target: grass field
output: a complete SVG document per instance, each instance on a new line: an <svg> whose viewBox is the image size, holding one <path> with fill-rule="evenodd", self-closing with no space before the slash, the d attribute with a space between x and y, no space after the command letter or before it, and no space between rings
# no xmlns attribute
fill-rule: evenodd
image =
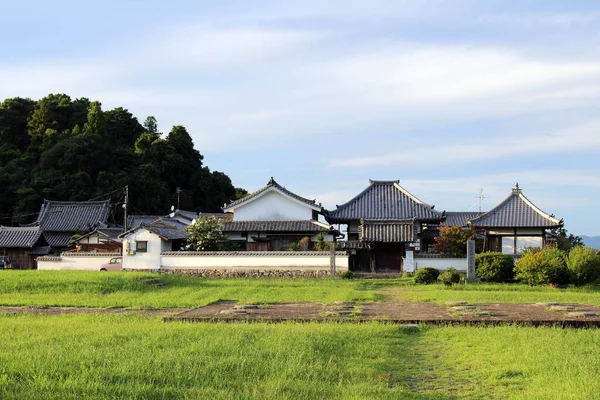
<svg viewBox="0 0 600 400"><path fill-rule="evenodd" d="M447 288L440 284L428 285L413 285L411 279L384 280L278 279L202 279L142 273L109 273L78 271L0 271L0 305L32 305L145 308L188 307L202 306L221 300L232 300L242 303L263 303L310 301L329 303L336 301L380 301L385 300L439 302L463 300L476 303L495 302L558 302L600 304L600 285L590 285L578 288L558 289L550 287L531 287L521 284L470 283ZM145 282L147 278L158 278L165 286L157 287Z"/></svg>
<svg viewBox="0 0 600 400"><path fill-rule="evenodd" d="M165 323L154 317L91 315L26 316L0 316L0 398L124 398L307 399L332 398L372 399L376 398L403 399L517 398L522 399L600 399L600 389L597 377L600 373L600 330L573 330L554 328L495 327L491 328L459 327L423 327L414 331L408 331L397 326L374 323L360 325L328 323L245 324Z"/></svg>

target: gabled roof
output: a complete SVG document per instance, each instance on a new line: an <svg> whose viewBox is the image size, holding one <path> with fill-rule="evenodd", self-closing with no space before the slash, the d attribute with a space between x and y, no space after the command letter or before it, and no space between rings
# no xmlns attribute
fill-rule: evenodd
<svg viewBox="0 0 600 400"><path fill-rule="evenodd" d="M332 231L333 228L320 222L312 220L286 220L284 221L235 221L223 224L221 228L222 232L288 232L292 233L299 232L305 233L312 232L325 232Z"/></svg>
<svg viewBox="0 0 600 400"><path fill-rule="evenodd" d="M43 232L43 236L49 246L59 248L64 247L68 247L71 240L74 234L73 232Z"/></svg>
<svg viewBox="0 0 600 400"><path fill-rule="evenodd" d="M26 248L31 249L37 244L41 236L41 231L39 227L8 227L0 226L0 248Z"/></svg>
<svg viewBox="0 0 600 400"><path fill-rule="evenodd" d="M89 232L99 226L103 226L107 221L109 213L109 201L83 201L79 202L67 201L56 201L44 200L39 214L37 220L29 226L39 226L44 232L48 231L57 232L74 232L78 231L85 232Z"/></svg>
<svg viewBox="0 0 600 400"><path fill-rule="evenodd" d="M326 220L330 223L341 223L363 219L372 220L405 220L414 219L429 222L440 222L444 220L445 214L434 209L411 194L399 185L399 181L379 181L369 180L369 186L350 201L342 205L338 205L336 210L326 212Z"/></svg>
<svg viewBox="0 0 600 400"><path fill-rule="evenodd" d="M441 224L444 226L453 226L468 227L468 220L476 218L485 212L476 212L468 211L466 212L446 212L446 220Z"/></svg>
<svg viewBox="0 0 600 400"><path fill-rule="evenodd" d="M411 219L409 220L361 220L361 224L359 228L359 240L364 242L397 243L412 242L415 240L416 232L415 221Z"/></svg>
<svg viewBox="0 0 600 400"><path fill-rule="evenodd" d="M157 235L163 239L166 240L187 239L189 235L184 229L185 224L182 224L178 221L171 221L159 220L149 224L144 223L125 232L118 236L122 239L133 232L140 229L144 229Z"/></svg>
<svg viewBox="0 0 600 400"><path fill-rule="evenodd" d="M271 177L267 185L256 191L240 199L234 201L224 206L222 211L227 212L245 203L252 201L266 193L272 191L276 191L299 202L303 203L309 206L316 211L321 211L321 206L316 203L316 200L310 200L300 196L288 190L284 187L280 185Z"/></svg>
<svg viewBox="0 0 600 400"><path fill-rule="evenodd" d="M490 227L515 228L554 228L563 226L563 221L556 218L550 214L546 213L536 206L522 194L522 191L517 184L509 196L496 207L482 215L469 221L469 226L484 228Z"/></svg>
<svg viewBox="0 0 600 400"><path fill-rule="evenodd" d="M129 215L127 219L127 226L128 230L138 227L143 224L149 224L160 219L165 217L160 215Z"/></svg>
<svg viewBox="0 0 600 400"><path fill-rule="evenodd" d="M77 241L90 236L94 234L99 234L97 235L102 236L108 239L117 240L118 240L118 236L122 233L123 233L123 228L119 227L112 227L110 228L98 228L78 238Z"/></svg>

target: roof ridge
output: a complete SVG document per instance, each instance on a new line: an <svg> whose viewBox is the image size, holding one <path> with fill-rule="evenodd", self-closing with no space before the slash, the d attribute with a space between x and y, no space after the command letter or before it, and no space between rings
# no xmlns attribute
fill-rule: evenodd
<svg viewBox="0 0 600 400"><path fill-rule="evenodd" d="M267 184L259 189L239 199L235 200L230 203L225 205L222 210L228 209L234 206L238 205L251 199L266 191L271 188L274 188L295 199L305 203L313 206L317 206L316 200L311 200L301 196L294 193L282 186L278 183L271 177Z"/></svg>

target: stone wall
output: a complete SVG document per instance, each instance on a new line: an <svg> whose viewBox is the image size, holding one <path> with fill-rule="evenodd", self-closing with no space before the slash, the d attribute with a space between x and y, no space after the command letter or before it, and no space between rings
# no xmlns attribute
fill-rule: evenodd
<svg viewBox="0 0 600 400"><path fill-rule="evenodd" d="M330 277L330 270L317 270L313 269L309 270L293 270L271 269L180 269L168 269L162 268L158 270L125 269L125 271L146 272L150 272L191 277L206 278L290 278L294 279L303 278L326 278ZM336 276L340 276L345 270L336 272Z"/></svg>

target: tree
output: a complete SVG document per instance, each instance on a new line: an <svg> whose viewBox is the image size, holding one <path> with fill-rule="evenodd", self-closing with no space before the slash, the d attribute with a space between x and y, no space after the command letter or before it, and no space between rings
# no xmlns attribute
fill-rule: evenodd
<svg viewBox="0 0 600 400"><path fill-rule="evenodd" d="M434 250L442 254L446 254L454 256L462 256L466 255L467 241L472 239L474 233L469 229L463 229L458 226L441 226L439 232L439 236L435 238Z"/></svg>
<svg viewBox="0 0 600 400"><path fill-rule="evenodd" d="M578 236L574 236L573 234L569 234L567 230L563 227L555 229L551 231L556 236L557 242L557 247L561 250L567 251L576 246L583 246L583 240Z"/></svg>
<svg viewBox="0 0 600 400"><path fill-rule="evenodd" d="M226 249L228 244L228 238L221 232L221 223L216 217L205 217L196 219L196 222L186 227L185 229L189 234L186 250L199 251L221 251Z"/></svg>
<svg viewBox="0 0 600 400"><path fill-rule="evenodd" d="M148 116L144 122L143 127L144 125L144 127L148 133L158 133L158 127L156 118L153 116Z"/></svg>

